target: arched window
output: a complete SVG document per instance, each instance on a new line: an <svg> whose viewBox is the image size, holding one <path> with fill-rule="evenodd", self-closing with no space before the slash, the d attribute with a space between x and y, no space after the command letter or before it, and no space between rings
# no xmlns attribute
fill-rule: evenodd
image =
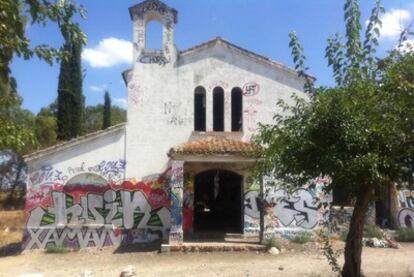
<svg viewBox="0 0 414 277"><path fill-rule="evenodd" d="M163 45L163 26L159 21L155 20L152 20L147 23L146 27L145 36L146 36L145 43L145 48L149 50L161 50Z"/></svg>
<svg viewBox="0 0 414 277"><path fill-rule="evenodd" d="M213 131L224 131L224 90L220 87L215 87L213 90Z"/></svg>
<svg viewBox="0 0 414 277"><path fill-rule="evenodd" d="M195 89L194 96L194 130L197 131L206 131L206 91L203 87L199 86Z"/></svg>
<svg viewBox="0 0 414 277"><path fill-rule="evenodd" d="M236 87L232 89L231 94L231 129L233 132L242 131L243 124L242 107L243 109L242 96L242 90L238 87Z"/></svg>

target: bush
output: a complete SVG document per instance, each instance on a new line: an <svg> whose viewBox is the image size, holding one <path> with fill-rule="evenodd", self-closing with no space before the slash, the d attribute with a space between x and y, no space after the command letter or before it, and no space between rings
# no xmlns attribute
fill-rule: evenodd
<svg viewBox="0 0 414 277"><path fill-rule="evenodd" d="M291 243L292 242L298 243L300 244L304 244L312 240L312 236L311 233L307 232L301 232L290 238Z"/></svg>
<svg viewBox="0 0 414 277"><path fill-rule="evenodd" d="M381 239L383 238L383 234L381 229L375 225L367 225L364 229L364 237L369 238L376 238Z"/></svg>
<svg viewBox="0 0 414 277"><path fill-rule="evenodd" d="M69 249L65 247L61 246L56 246L52 245L54 246L48 246L45 248L45 252L49 254L64 254L69 252Z"/></svg>
<svg viewBox="0 0 414 277"><path fill-rule="evenodd" d="M396 232L395 238L397 241L404 242L414 242L414 229L408 228L399 228L401 229L397 229Z"/></svg>
<svg viewBox="0 0 414 277"><path fill-rule="evenodd" d="M266 249L267 250L268 250L273 247L278 248L276 249L281 250L282 246L281 247L281 243L276 237L272 236L271 238L265 239L263 244L265 245Z"/></svg>
<svg viewBox="0 0 414 277"><path fill-rule="evenodd" d="M348 229L343 229L342 231L341 229L339 236L340 240L345 242L349 231Z"/></svg>

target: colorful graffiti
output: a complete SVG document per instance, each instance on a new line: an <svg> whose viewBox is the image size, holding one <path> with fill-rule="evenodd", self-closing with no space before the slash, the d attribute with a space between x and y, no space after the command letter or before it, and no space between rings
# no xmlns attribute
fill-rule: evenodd
<svg viewBox="0 0 414 277"><path fill-rule="evenodd" d="M329 212L331 197L323 192L322 188L327 180L321 178L311 184L295 190L293 192L289 192L277 186L270 185L270 181L265 179L264 184L264 221L265 232L275 232L286 229L298 228L299 229L313 229L319 226L328 226L330 219ZM244 230L245 234L256 234L259 232L260 214L260 200L258 188L254 190L249 190L245 193L244 198L245 219Z"/></svg>
<svg viewBox="0 0 414 277"><path fill-rule="evenodd" d="M170 184L171 194L171 227L169 235L169 244L178 244L182 243L183 239L183 228L182 224L183 208L183 198L184 176L183 161L173 161L172 163Z"/></svg>
<svg viewBox="0 0 414 277"><path fill-rule="evenodd" d="M130 241L142 241L146 238L151 240L167 238L170 224L170 203L169 196L165 188L166 182L164 178L154 182L142 182L136 183L125 181L121 184L91 185L70 184L64 185L59 184L39 186L38 198L28 198L26 202L26 218L27 226L23 244L25 249L45 248L50 245L80 248L92 246L99 247L111 245L119 245L124 238ZM108 165L105 170L112 171L117 168L114 164Z"/></svg>
<svg viewBox="0 0 414 277"><path fill-rule="evenodd" d="M401 209L398 214L398 221L400 225L400 227L405 228L414 228L414 190L405 189L401 190L400 190L398 195L399 197L399 201Z"/></svg>
<svg viewBox="0 0 414 277"><path fill-rule="evenodd" d="M185 186L183 196L184 197L183 204L183 231L186 232L191 232L193 227L193 223L194 203L194 191L193 184L192 180L187 180L189 181L185 182Z"/></svg>

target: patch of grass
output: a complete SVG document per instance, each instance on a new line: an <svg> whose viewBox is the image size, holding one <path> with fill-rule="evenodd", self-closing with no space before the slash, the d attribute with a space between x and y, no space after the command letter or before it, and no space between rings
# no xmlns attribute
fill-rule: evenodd
<svg viewBox="0 0 414 277"><path fill-rule="evenodd" d="M312 234L308 232L301 232L290 238L290 241L293 242L301 244L304 244L309 242L312 241Z"/></svg>
<svg viewBox="0 0 414 277"><path fill-rule="evenodd" d="M375 225L367 225L364 229L364 237L369 238L376 238L381 239L383 238L383 234L381 229Z"/></svg>
<svg viewBox="0 0 414 277"><path fill-rule="evenodd" d="M395 238L397 241L404 242L414 242L414 229L408 228L401 228L396 230Z"/></svg>
<svg viewBox="0 0 414 277"><path fill-rule="evenodd" d="M61 246L47 246L45 249L45 253L52 254L65 254L69 252L70 250L68 248Z"/></svg>
<svg viewBox="0 0 414 277"><path fill-rule="evenodd" d="M278 248L276 249L281 250L282 246L280 241L275 237L274 236L264 240L263 244L265 245L266 249L267 250L268 250L273 247Z"/></svg>

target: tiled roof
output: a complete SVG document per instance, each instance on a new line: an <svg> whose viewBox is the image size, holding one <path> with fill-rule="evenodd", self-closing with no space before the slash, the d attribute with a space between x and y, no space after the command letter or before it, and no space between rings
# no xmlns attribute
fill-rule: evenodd
<svg viewBox="0 0 414 277"><path fill-rule="evenodd" d="M255 151L256 147L251 143L245 142L239 140L235 140L223 137L210 136L205 138L193 141L188 142L175 147L171 148L169 152L170 155L179 154L217 155L224 154L244 154L246 155L251 154Z"/></svg>

